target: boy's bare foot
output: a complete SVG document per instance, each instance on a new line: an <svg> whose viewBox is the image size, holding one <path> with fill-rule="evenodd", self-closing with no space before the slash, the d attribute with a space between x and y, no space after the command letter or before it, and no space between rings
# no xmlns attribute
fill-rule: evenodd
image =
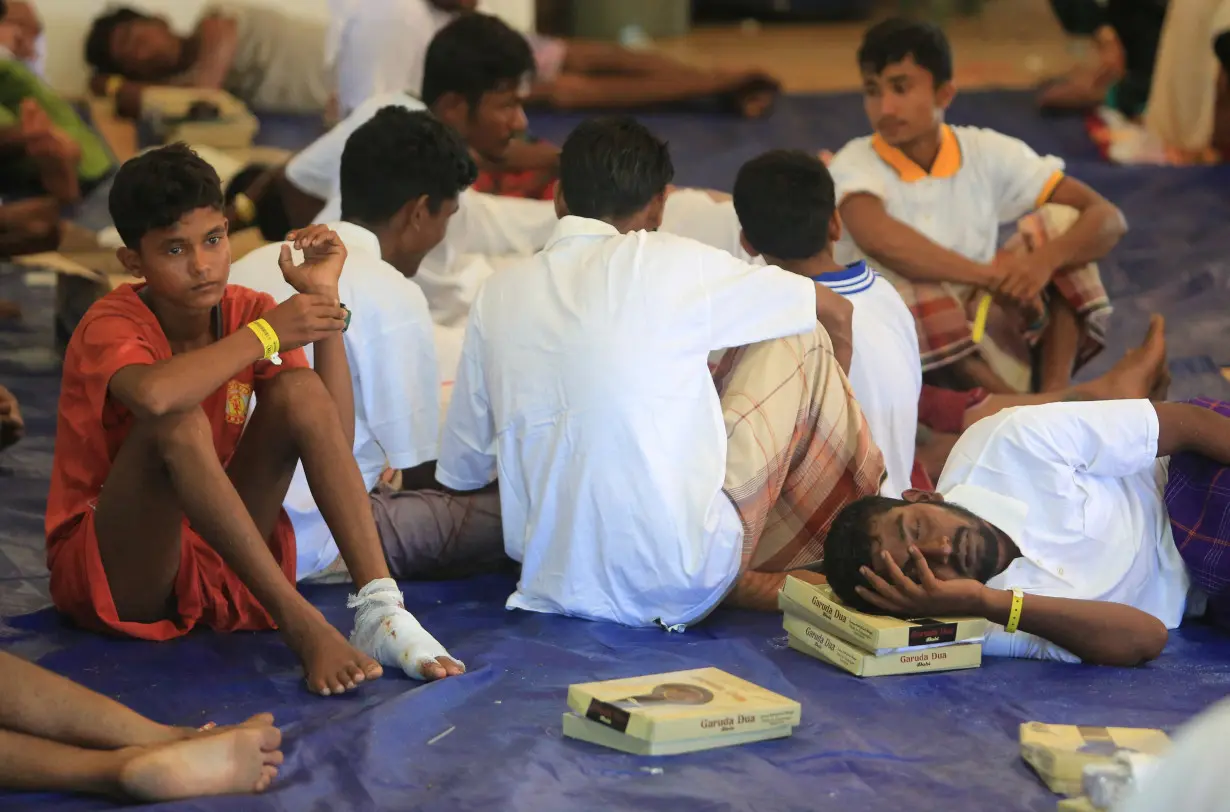
<svg viewBox="0 0 1230 812"><path fill-rule="evenodd" d="M1155 399L1155 392L1164 391L1169 381L1165 333L1165 319L1159 315L1152 315L1146 338L1141 345L1130 350L1106 374L1095 380L1075 388L1099 400L1145 398Z"/></svg>
<svg viewBox="0 0 1230 812"><path fill-rule="evenodd" d="M287 642L298 655L304 667L306 681L310 690L323 696L337 695L356 688L365 681L379 678L384 673L380 664L354 647L332 626L321 617L306 626L304 632L299 634L286 630Z"/></svg>
<svg viewBox="0 0 1230 812"><path fill-rule="evenodd" d="M136 748L127 752L130 756L119 772L118 784L125 795L144 802L154 802L217 795L262 792L271 784L284 757L280 750L281 734L277 728L265 725L256 727L241 726L227 731L152 748Z"/></svg>
<svg viewBox="0 0 1230 812"><path fill-rule="evenodd" d="M22 313L21 307L17 302L9 300L0 300L0 321L17 319L21 317Z"/></svg>

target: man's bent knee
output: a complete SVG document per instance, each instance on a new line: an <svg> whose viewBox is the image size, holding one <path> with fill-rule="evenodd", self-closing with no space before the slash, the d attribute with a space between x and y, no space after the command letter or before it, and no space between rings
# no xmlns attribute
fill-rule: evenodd
<svg viewBox="0 0 1230 812"><path fill-rule="evenodd" d="M262 386L258 399L257 408L264 408L289 416L306 411L312 411L323 401L328 401L329 394L323 382L314 370L303 368L284 369Z"/></svg>

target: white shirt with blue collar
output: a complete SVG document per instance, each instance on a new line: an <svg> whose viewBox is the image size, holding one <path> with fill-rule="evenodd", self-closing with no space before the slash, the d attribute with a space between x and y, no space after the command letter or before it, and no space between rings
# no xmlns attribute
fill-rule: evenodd
<svg viewBox="0 0 1230 812"><path fill-rule="evenodd" d="M1154 615L1170 629L1178 627L1184 615L1190 581L1174 541L1164 500L1168 460L1156 458L1159 426L1154 406L1147 400L1058 403L1004 410L975 424L962 435L950 455L936 488L950 502L970 510L1011 537L1022 555L986 584L995 589L1021 588L1025 593L1061 598L1117 602ZM1008 634L995 625L983 644L985 655L1078 661L1074 655L1059 646L1024 632Z"/></svg>

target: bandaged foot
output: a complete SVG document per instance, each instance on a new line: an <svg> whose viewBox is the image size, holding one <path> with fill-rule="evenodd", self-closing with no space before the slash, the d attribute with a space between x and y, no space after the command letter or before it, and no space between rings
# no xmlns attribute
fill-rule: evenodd
<svg viewBox="0 0 1230 812"><path fill-rule="evenodd" d="M354 630L349 638L352 645L385 666L402 668L410 677L421 680L432 680L464 673L464 664L450 657L447 651L405 608L402 594L392 579L376 579L364 586L357 595L350 595L347 606L356 610Z"/></svg>

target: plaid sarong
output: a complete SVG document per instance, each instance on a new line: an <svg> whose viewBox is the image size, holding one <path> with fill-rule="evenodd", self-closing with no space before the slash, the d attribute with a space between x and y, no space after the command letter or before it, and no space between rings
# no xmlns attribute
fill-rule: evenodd
<svg viewBox="0 0 1230 812"><path fill-rule="evenodd" d="M824 539L834 517L847 504L878 491L885 472L882 455L872 441L867 423L833 352L828 333L818 325L812 333L752 345L728 351L715 366L714 377L721 400L728 441L724 490L738 511L745 529L741 571L782 572L818 562L823 556Z"/></svg>
<svg viewBox="0 0 1230 812"><path fill-rule="evenodd" d="M1021 313L994 304L991 309L986 333L981 344L975 344L972 335L973 322L983 291L971 286L952 283L913 283L893 273L886 273L915 317L924 373L940 369L975 353L980 353L996 373L1023 392L1029 391L1032 377L1032 351L1048 325L1047 315L1029 325ZM1102 350L1111 306L1095 263L1066 269L1056 274L1044 297L1057 293L1065 299L1082 320L1083 334L1075 365L1077 370ZM1048 204L1018 221L1018 231L1004 246L1004 251L1031 251L1070 228L1079 215L1071 207Z"/></svg>
<svg viewBox="0 0 1230 812"><path fill-rule="evenodd" d="M1223 625L1230 623L1230 502L1230 468L1198 454L1184 453L1171 456L1165 500L1176 545L1188 569L1192 582L1208 595L1210 614ZM1206 399L1197 399L1188 402L1230 417L1230 403Z"/></svg>

